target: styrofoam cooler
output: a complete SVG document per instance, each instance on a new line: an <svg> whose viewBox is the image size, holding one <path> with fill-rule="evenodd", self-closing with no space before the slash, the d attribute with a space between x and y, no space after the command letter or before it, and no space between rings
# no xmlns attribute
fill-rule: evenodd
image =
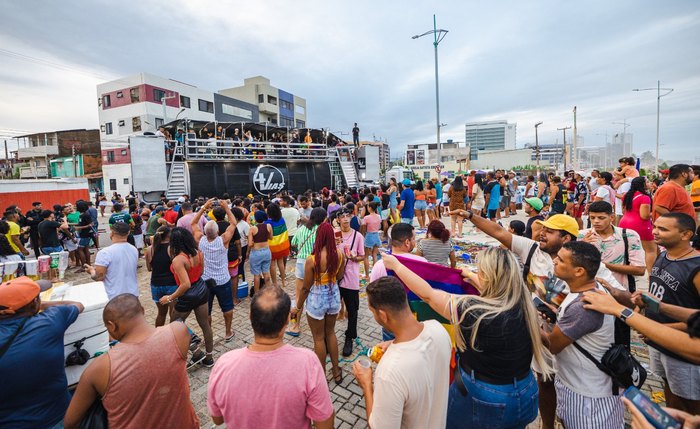
<svg viewBox="0 0 700 429"><path fill-rule="evenodd" d="M81 302L85 308L74 323L66 331L64 337L64 358L76 349L72 343L87 337L92 337L85 340L82 347L92 357L99 352L107 352L109 347L109 337L103 322L103 310L108 301L104 285L101 281L67 287L64 294L53 294L50 300L64 300ZM69 366L65 370L69 387L78 382L83 371L92 362L92 358L86 364Z"/></svg>

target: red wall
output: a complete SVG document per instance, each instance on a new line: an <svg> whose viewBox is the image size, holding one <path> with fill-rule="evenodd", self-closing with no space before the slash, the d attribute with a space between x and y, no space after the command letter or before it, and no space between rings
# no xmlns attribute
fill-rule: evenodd
<svg viewBox="0 0 700 429"><path fill-rule="evenodd" d="M132 104L130 92L131 88L138 88L139 92L139 102L151 102L161 104L161 100L156 100L154 96L154 89L159 89L163 91L168 95L174 94L177 97L171 98L166 100L166 105L175 108L180 108L179 92L171 90L146 84L141 84L143 85L134 86L121 89L107 93L101 95L103 110L120 107ZM111 106L107 107L104 104L104 96L109 94ZM121 98L117 98L117 92L121 92L123 96Z"/></svg>
<svg viewBox="0 0 700 429"><path fill-rule="evenodd" d="M131 162L130 156L130 152L129 148L115 148L113 149L104 149L101 151L102 159L102 165L125 164ZM114 153L114 162L107 161L107 153L111 151ZM126 155L122 155L122 150L126 150Z"/></svg>
<svg viewBox="0 0 700 429"><path fill-rule="evenodd" d="M19 206L24 213L32 209L32 203L37 201L42 203L44 209L52 209L53 204L65 204L68 202L75 204L75 201L79 199L88 200L90 197L87 189L70 189L66 190L36 191L0 193L0 206L4 211L4 208L14 204Z"/></svg>

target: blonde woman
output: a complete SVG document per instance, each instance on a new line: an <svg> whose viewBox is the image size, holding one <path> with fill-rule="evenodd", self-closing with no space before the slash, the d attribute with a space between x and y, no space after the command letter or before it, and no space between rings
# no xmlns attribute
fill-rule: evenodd
<svg viewBox="0 0 700 429"><path fill-rule="evenodd" d="M546 378L554 374L547 359L551 359L548 350L542 344L537 312L532 302L530 293L524 285L519 265L512 252L494 246L482 252L478 259L478 275L467 271L462 273L478 289L481 295L455 295L433 288L423 279L405 267L392 255L382 255L386 270L392 270L407 287L453 325L456 343L460 353L458 379L450 385L447 428L468 428L495 427L506 428L525 427L537 417L538 391L537 382L530 367L533 358ZM492 412L498 408L502 409L500 413Z"/></svg>

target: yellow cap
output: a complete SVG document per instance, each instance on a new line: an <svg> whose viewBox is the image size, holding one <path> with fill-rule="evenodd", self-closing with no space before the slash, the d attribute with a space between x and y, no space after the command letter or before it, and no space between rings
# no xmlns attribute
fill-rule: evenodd
<svg viewBox="0 0 700 429"><path fill-rule="evenodd" d="M570 234L577 238L579 231L578 224L574 218L567 215L561 214L557 214L550 216L546 221L537 220L536 223L553 230L560 230L565 231Z"/></svg>

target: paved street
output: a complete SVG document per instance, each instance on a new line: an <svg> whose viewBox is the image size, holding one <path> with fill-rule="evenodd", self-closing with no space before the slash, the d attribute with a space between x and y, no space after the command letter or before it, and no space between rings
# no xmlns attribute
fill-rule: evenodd
<svg viewBox="0 0 700 429"><path fill-rule="evenodd" d="M329 363L327 367L327 376L336 413L336 429L366 428L364 401L361 390L352 376L350 362L341 362L344 378L341 384L336 384L331 378ZM249 309L250 299L245 299L234 310L233 326L235 331L235 340L229 343L224 343L224 325L221 313L215 303L213 317L214 345L214 358L216 359L224 353L235 348L244 347L252 341L252 331L249 320ZM207 414L206 399L208 377L211 370L203 367L196 367L190 371L191 397L203 427L212 427L211 421ZM362 282L361 287L358 332L361 342L366 346L371 346L381 341L380 327L374 320L367 306L366 297L363 292L366 285ZM149 282L150 276L142 259L138 273L141 301L145 308L149 321L155 321L156 308L151 298ZM286 337L287 342L295 346L312 349L312 338L304 318L302 325L302 334L298 338ZM644 389L649 394L656 398L662 390L660 380L656 375L650 374ZM638 337L633 336L633 351L646 366L648 362L647 352ZM286 291L294 297L294 288L293 263L288 264ZM480 232L464 236L471 241L490 243L495 242ZM344 339L343 333L346 327L346 321L340 321L335 325L340 348ZM74 274L70 271L66 278L82 284L90 279L84 274ZM201 335L192 316L187 325ZM109 243L108 235L103 233L100 238L102 247ZM100 219L102 229L106 228L106 217ZM646 289L646 281L639 281L637 286ZM519 214L515 219L523 220L525 215ZM251 400L264 401L264 398L251 398ZM530 427L535 428L539 426L536 421ZM445 223L449 226L449 219L445 218ZM252 279L248 272L245 278ZM465 225L465 232L471 229ZM504 219L504 225L510 219Z"/></svg>

